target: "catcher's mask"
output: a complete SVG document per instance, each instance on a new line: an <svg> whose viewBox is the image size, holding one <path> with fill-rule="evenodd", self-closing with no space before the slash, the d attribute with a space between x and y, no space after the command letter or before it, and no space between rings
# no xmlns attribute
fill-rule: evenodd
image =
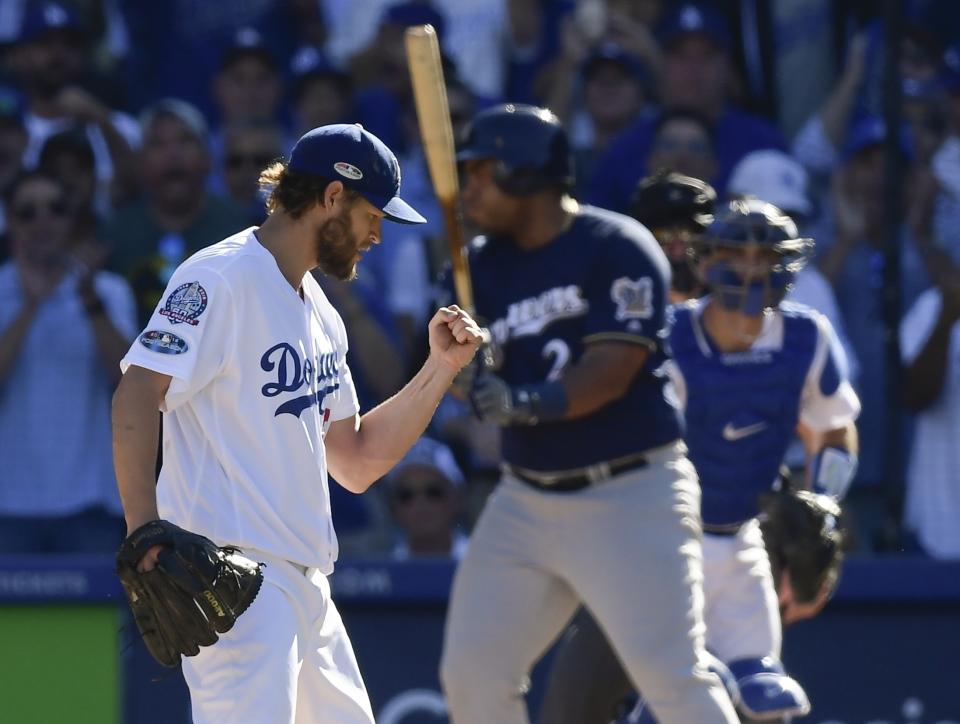
<svg viewBox="0 0 960 724"><path fill-rule="evenodd" d="M698 273L702 282L708 286L713 295L725 308L751 316L758 316L768 309L778 306L812 253L813 239L799 237L795 223L777 207L755 198L732 200L700 238L691 241L698 263Z"/></svg>

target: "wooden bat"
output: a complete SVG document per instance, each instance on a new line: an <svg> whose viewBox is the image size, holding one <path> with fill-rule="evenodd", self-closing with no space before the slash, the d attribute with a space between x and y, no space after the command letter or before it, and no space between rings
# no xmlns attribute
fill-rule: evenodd
<svg viewBox="0 0 960 724"><path fill-rule="evenodd" d="M474 314L474 302L467 256L459 211L459 184L454 148L454 142L437 34L430 24L407 28L405 32L405 46L422 142L434 190L442 210L451 260L454 285L458 305L470 314Z"/></svg>

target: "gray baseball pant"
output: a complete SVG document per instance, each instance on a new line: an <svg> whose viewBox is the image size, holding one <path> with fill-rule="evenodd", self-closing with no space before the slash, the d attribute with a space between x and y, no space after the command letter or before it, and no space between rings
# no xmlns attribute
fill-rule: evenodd
<svg viewBox="0 0 960 724"><path fill-rule="evenodd" d="M527 724L528 716L524 699L529 671L562 631L581 602L591 610L615 648L634 685L641 689L662 724L737 724L736 713L717 677L707 672L704 655L701 533L697 476L680 442L650 452L647 465L573 493L541 492L506 473L481 516L455 578L446 630L441 676L453 724Z"/></svg>

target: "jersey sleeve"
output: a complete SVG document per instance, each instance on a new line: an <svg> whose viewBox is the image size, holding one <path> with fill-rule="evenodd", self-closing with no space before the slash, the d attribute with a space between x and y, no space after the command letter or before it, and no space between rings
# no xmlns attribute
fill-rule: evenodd
<svg viewBox="0 0 960 724"><path fill-rule="evenodd" d="M942 298L938 290L932 288L919 297L901 321L899 333L901 358L904 364L909 365L917 358L929 339L934 329L941 310Z"/></svg>
<svg viewBox="0 0 960 724"><path fill-rule="evenodd" d="M818 329L816 348L802 393L799 419L808 427L817 432L840 428L856 420L860 411L860 402L849 380L848 367L842 347L832 327L826 317L817 313L815 319Z"/></svg>
<svg viewBox="0 0 960 724"><path fill-rule="evenodd" d="M179 268L173 276L144 330L134 342L120 364L124 373L131 365L137 365L172 377L164 402L164 411L172 411L206 386L222 372L231 354L236 330L236 299L226 280L217 271L194 265Z"/></svg>
<svg viewBox="0 0 960 724"><path fill-rule="evenodd" d="M650 239L635 241L631 237L603 241L585 290L589 306L583 342L621 341L635 343L655 349L665 336L665 314L667 289L669 285L669 273L665 260L661 266L655 262L652 253L660 250L649 231L638 225L635 233L647 235Z"/></svg>

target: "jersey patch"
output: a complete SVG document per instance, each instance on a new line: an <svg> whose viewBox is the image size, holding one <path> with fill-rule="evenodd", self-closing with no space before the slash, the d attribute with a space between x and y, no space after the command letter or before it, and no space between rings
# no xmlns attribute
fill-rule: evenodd
<svg viewBox="0 0 960 724"><path fill-rule="evenodd" d="M187 342L178 336L170 333L157 330L147 330L140 335L139 340L143 346L155 352L174 355L181 354L187 351L188 347Z"/></svg>
<svg viewBox="0 0 960 724"><path fill-rule="evenodd" d="M338 174L352 180L359 180L363 178L363 174L361 170L351 164L344 162L338 162L334 164L334 168Z"/></svg>
<svg viewBox="0 0 960 724"><path fill-rule="evenodd" d="M653 280L649 277L644 277L634 280L627 277L620 277L611 284L611 299L616 305L615 318L619 321L631 319L650 319L653 314Z"/></svg>
<svg viewBox="0 0 960 724"><path fill-rule="evenodd" d="M164 303L164 309L159 310L159 314L168 318L171 324L186 323L192 326L198 325L197 318L203 313L207 306L207 293L198 281L183 284L176 288L167 298Z"/></svg>

